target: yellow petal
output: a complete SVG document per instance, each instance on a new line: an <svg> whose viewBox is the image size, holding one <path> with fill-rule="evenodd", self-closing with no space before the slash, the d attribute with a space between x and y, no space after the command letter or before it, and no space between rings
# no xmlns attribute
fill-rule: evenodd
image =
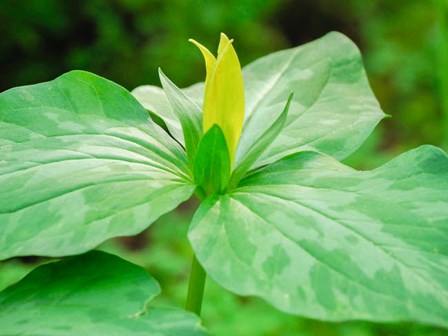
<svg viewBox="0 0 448 336"><path fill-rule="evenodd" d="M218 57L216 60L207 49L198 43L193 42L199 47L204 56L207 70L207 74L205 86L203 112L203 127L204 133L216 123L221 128L225 136L229 151L231 162L233 163L237 145L241 133L244 117L244 91L241 67L236 53L232 45L233 40L229 40L225 34L221 34L220 43L218 49Z"/></svg>
<svg viewBox="0 0 448 336"><path fill-rule="evenodd" d="M214 73L217 61L211 52L205 47L203 45L192 39L189 39L189 41L196 45L200 50L203 55L206 65L206 73L205 88L205 92L209 91L208 87L210 87L211 83L211 76L212 78ZM217 123L217 119L215 115L208 113L204 113L205 109L203 106L203 129L204 133L212 126ZM203 105L206 106L205 93L204 96L204 101Z"/></svg>
<svg viewBox="0 0 448 336"><path fill-rule="evenodd" d="M189 41L198 47L203 55L206 65L206 71L207 73L206 82L208 78L209 78L213 71L216 64L216 59L210 51L205 47L204 46L193 39L189 39Z"/></svg>

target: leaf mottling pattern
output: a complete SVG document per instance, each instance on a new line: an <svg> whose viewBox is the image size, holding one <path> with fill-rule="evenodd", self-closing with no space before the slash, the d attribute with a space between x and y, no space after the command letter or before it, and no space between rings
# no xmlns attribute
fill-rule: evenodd
<svg viewBox="0 0 448 336"><path fill-rule="evenodd" d="M135 234L146 228L156 219L190 197L194 188L190 178L184 150L160 128L149 119L147 111L123 88L102 78L85 72L75 71L64 75L51 82L12 89L0 94L0 130L3 139L0 145L0 259L23 255L38 255L59 256L79 253L89 250L110 237Z"/></svg>
<svg viewBox="0 0 448 336"><path fill-rule="evenodd" d="M206 335L205 330L201 327L199 319L194 315L176 308L162 308L149 306L150 302L161 292L157 282L142 268L117 257L103 252L94 251L83 255L74 257L40 266L19 282L0 292L0 335L29 335L56 336L65 335L70 336L87 335L110 336L145 335Z"/></svg>
<svg viewBox="0 0 448 336"><path fill-rule="evenodd" d="M299 152L250 174L230 195L208 198L195 215L189 236L199 260L213 279L229 290L244 295L257 295L267 300L279 309L290 313L326 320L364 319L378 321L411 320L447 327L448 294L448 156L442 150L429 146L423 146L400 156L383 166L371 171L357 171L345 166L332 158L315 152Z"/></svg>

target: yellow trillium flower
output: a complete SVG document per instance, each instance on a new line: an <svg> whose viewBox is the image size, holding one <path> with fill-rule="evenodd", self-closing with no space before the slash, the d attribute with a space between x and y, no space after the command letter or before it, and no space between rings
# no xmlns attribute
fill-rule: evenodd
<svg viewBox="0 0 448 336"><path fill-rule="evenodd" d="M232 44L233 40L229 40L225 34L221 33L217 58L205 47L191 38L189 41L195 44L200 50L204 56L206 67L206 74L204 98L203 109L203 131L206 132L215 124L219 126L223 132L227 143L231 162L233 163L236 149L243 125L244 117L244 91L241 67L236 53Z"/></svg>

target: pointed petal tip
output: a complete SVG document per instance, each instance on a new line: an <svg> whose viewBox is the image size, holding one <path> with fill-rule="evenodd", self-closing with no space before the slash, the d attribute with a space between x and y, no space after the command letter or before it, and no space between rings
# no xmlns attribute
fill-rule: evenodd
<svg viewBox="0 0 448 336"><path fill-rule="evenodd" d="M199 48L203 47L202 44L201 44L195 40L191 38L187 40L189 41L187 42L189 42L195 45Z"/></svg>
<svg viewBox="0 0 448 336"><path fill-rule="evenodd" d="M231 42L235 39L230 39L225 33L221 32L220 35L220 41L221 39L227 42Z"/></svg>
<svg viewBox="0 0 448 336"><path fill-rule="evenodd" d="M195 40L193 39L189 39L188 41L192 43L197 47L198 47L201 52L207 61L208 59L213 60L215 60L215 58L213 54L204 46Z"/></svg>
<svg viewBox="0 0 448 336"><path fill-rule="evenodd" d="M222 54L229 44L233 42L233 39L231 40L228 38L226 34L222 33L220 35L220 39L218 49L218 58L220 54Z"/></svg>

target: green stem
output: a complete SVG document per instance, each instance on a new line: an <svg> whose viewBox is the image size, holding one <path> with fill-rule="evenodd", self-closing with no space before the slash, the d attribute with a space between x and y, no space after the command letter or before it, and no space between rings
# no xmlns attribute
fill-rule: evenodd
<svg viewBox="0 0 448 336"><path fill-rule="evenodd" d="M188 291L186 305L186 310L190 311L200 316L203 298L204 288L205 283L206 279L206 274L204 270L198 261L195 255L193 255L192 265L191 270Z"/></svg>
<svg viewBox="0 0 448 336"><path fill-rule="evenodd" d="M191 269L188 290L186 304L186 310L190 311L200 316L203 298L205 282L206 280L206 274L204 270L198 261L195 254L193 254L192 264ZM206 197L204 190L200 187L196 187L195 194L201 203L204 201Z"/></svg>

